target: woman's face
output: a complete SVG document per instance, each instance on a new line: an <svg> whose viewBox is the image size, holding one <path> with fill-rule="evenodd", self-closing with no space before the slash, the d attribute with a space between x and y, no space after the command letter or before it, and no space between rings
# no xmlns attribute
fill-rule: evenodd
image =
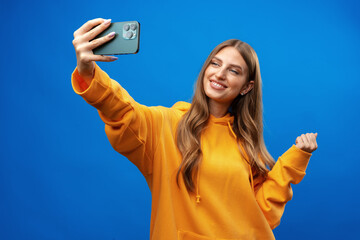
<svg viewBox="0 0 360 240"><path fill-rule="evenodd" d="M243 93L245 94L252 89L253 85L253 81L247 82L248 69L245 61L236 48L229 46L219 51L211 60L209 65L205 70L203 82L204 86L204 90L206 94L209 98L209 102L210 106L215 104L220 105L226 108L226 109L230 106L232 102L239 94Z"/></svg>

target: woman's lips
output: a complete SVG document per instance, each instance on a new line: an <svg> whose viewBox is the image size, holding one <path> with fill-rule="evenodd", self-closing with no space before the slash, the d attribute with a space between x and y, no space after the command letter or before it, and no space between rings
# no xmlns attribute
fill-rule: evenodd
<svg viewBox="0 0 360 240"><path fill-rule="evenodd" d="M212 80L210 80L210 86L215 89L218 90L222 90L227 88L226 86L216 81Z"/></svg>

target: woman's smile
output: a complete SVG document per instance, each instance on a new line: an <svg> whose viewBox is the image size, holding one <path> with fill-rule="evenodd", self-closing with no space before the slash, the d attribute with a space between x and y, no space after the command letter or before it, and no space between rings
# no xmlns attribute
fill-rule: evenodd
<svg viewBox="0 0 360 240"><path fill-rule="evenodd" d="M215 80L210 80L210 86L215 89L218 90L223 90L227 88L227 86Z"/></svg>

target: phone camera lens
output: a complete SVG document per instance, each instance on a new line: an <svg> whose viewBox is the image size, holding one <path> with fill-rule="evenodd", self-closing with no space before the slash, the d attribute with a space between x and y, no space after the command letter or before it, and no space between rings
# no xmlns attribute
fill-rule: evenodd
<svg viewBox="0 0 360 240"><path fill-rule="evenodd" d="M129 24L125 24L123 28L124 28L125 31L128 31L130 28Z"/></svg>
<svg viewBox="0 0 360 240"><path fill-rule="evenodd" d="M130 25L131 30L134 30L132 31L136 30L136 26L137 28L136 23L135 25L134 23Z"/></svg>
<svg viewBox="0 0 360 240"><path fill-rule="evenodd" d="M127 32L125 36L126 36L126 38L130 39L133 35L133 33L131 32Z"/></svg>

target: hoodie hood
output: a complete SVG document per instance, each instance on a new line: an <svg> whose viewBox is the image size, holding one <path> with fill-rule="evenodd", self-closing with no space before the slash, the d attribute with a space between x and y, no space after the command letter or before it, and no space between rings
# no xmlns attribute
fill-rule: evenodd
<svg viewBox="0 0 360 240"><path fill-rule="evenodd" d="M228 112L225 116L218 118L210 114L209 121L210 122L211 122L219 124L228 125L229 123L232 125L234 121L234 117L229 113ZM181 101L176 103L172 106L172 108L179 110L183 112L187 112L190 108L191 107L191 103Z"/></svg>

